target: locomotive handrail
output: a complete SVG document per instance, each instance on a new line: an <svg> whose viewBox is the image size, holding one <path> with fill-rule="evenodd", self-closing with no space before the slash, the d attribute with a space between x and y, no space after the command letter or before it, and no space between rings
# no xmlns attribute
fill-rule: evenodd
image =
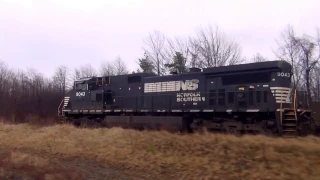
<svg viewBox="0 0 320 180"><path fill-rule="evenodd" d="M283 114L282 109L283 111L282 104L282 99L280 102L280 124L282 125L283 118ZM283 91L281 91L281 97L283 95Z"/></svg>
<svg viewBox="0 0 320 180"><path fill-rule="evenodd" d="M63 98L59 106L58 107L58 115L59 117L61 113L60 109L63 109L61 107L64 100Z"/></svg>
<svg viewBox="0 0 320 180"><path fill-rule="evenodd" d="M296 102L296 98L297 94L296 93L296 88L294 91L294 111L296 121L297 119L297 113Z"/></svg>

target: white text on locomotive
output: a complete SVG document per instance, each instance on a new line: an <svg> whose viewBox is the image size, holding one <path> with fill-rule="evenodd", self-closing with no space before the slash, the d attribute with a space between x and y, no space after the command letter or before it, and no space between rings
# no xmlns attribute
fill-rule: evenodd
<svg viewBox="0 0 320 180"><path fill-rule="evenodd" d="M281 72L277 72L277 76L284 77L289 77L290 79L291 75L290 73Z"/></svg>
<svg viewBox="0 0 320 180"><path fill-rule="evenodd" d="M80 96L85 96L85 92L76 92L76 96L82 97Z"/></svg>
<svg viewBox="0 0 320 180"><path fill-rule="evenodd" d="M197 90L198 88L199 79L193 79L192 80L178 81L168 81L152 83L145 83L144 86L144 91L145 93L160 92L172 92L176 91Z"/></svg>
<svg viewBox="0 0 320 180"><path fill-rule="evenodd" d="M177 102L198 102L205 101L205 97L201 97L201 96L200 92L196 92L194 93L177 93Z"/></svg>

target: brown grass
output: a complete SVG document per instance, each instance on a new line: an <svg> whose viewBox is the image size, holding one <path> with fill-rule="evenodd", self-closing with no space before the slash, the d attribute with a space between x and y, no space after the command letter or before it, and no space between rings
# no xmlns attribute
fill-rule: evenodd
<svg viewBox="0 0 320 180"><path fill-rule="evenodd" d="M37 152L42 152L59 157L75 158L76 157L93 159L124 170L128 170L133 173L145 173L157 176L161 174L169 178L188 179L279 179L304 179L313 180L320 179L320 138L314 137L308 137L292 139L275 138L260 136L250 136L238 137L216 134L194 135L180 135L163 132L148 132L129 130L124 130L119 128L107 129L78 129L68 125L59 125L48 127L37 127L25 124L17 125L10 125L0 124L0 144L1 148L12 149L27 149Z"/></svg>
<svg viewBox="0 0 320 180"><path fill-rule="evenodd" d="M83 179L80 173L75 172L70 169L67 169L58 164L55 163L50 160L33 154L13 151L2 151L0 154L1 161L0 162L0 178L3 179L42 179L51 180L55 179L68 180L79 180Z"/></svg>

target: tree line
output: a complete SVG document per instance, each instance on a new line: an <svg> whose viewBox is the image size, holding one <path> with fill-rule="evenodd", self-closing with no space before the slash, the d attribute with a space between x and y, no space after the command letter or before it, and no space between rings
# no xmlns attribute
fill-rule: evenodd
<svg viewBox="0 0 320 180"><path fill-rule="evenodd" d="M146 38L144 48L145 54L143 58L139 59L139 67L144 72L153 72L158 75L162 75L167 74L173 71L177 73L182 73L188 71L188 67L196 67L201 68L222 66L239 64L253 62L261 62L270 60L265 57L258 52L251 57L246 57L242 56L242 47L239 43L227 36L216 27L209 26L205 28L200 28L196 30L196 35L188 37L180 37L168 38L159 31L155 31ZM293 26L289 25L280 33L280 37L276 39L277 47L272 48L276 59L271 60L281 60L289 62L293 66L292 75L292 86L300 91L305 91L310 101L320 101L320 67L319 63L320 55L320 30L315 28L315 35L311 35L307 34L299 35L295 32Z"/></svg>
<svg viewBox="0 0 320 180"><path fill-rule="evenodd" d="M9 68L6 63L0 61L0 116L13 121L22 121L32 114L42 118L57 116L57 109L65 93L72 87L73 81L84 77L120 75L131 73L146 72L153 73L160 76L172 73L182 73L187 72L190 67L196 67L201 68L222 66L238 64L250 62L261 62L269 60L258 52L250 58L242 56L242 45L224 33L216 26L209 26L196 29L194 36L184 37L169 37L156 30L148 35L143 41L143 49L144 53L141 58L137 59L138 68L132 72L128 68L125 62L119 56L112 61L102 63L99 69L93 68L89 63L74 69L71 69L65 66L58 67L52 77L46 77L35 69L22 70ZM293 87L308 92L309 98L315 101L320 101L320 67L319 63L320 55L320 31L316 29L314 37L306 34L300 35L297 34L292 26L288 26L281 32L279 37L276 41L278 45L273 50L277 59L289 62L293 67L292 77Z"/></svg>

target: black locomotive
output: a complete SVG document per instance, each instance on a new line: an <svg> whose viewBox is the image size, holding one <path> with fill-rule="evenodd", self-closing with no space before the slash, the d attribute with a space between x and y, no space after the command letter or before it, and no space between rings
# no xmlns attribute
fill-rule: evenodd
<svg viewBox="0 0 320 180"><path fill-rule="evenodd" d="M141 73L104 77L93 77L85 78L75 81L73 89L66 94L58 109L59 116L64 120L78 124L84 121L89 122L98 122L107 126L158 128L162 126L176 127L181 130L191 131L204 129L224 131L232 133L251 132L284 135L298 135L304 124L309 123L312 113L308 108L304 98L300 98L299 93L291 88L291 65L284 61L269 61L265 62L206 68L205 69L191 68L187 73L159 76L149 73Z"/></svg>

